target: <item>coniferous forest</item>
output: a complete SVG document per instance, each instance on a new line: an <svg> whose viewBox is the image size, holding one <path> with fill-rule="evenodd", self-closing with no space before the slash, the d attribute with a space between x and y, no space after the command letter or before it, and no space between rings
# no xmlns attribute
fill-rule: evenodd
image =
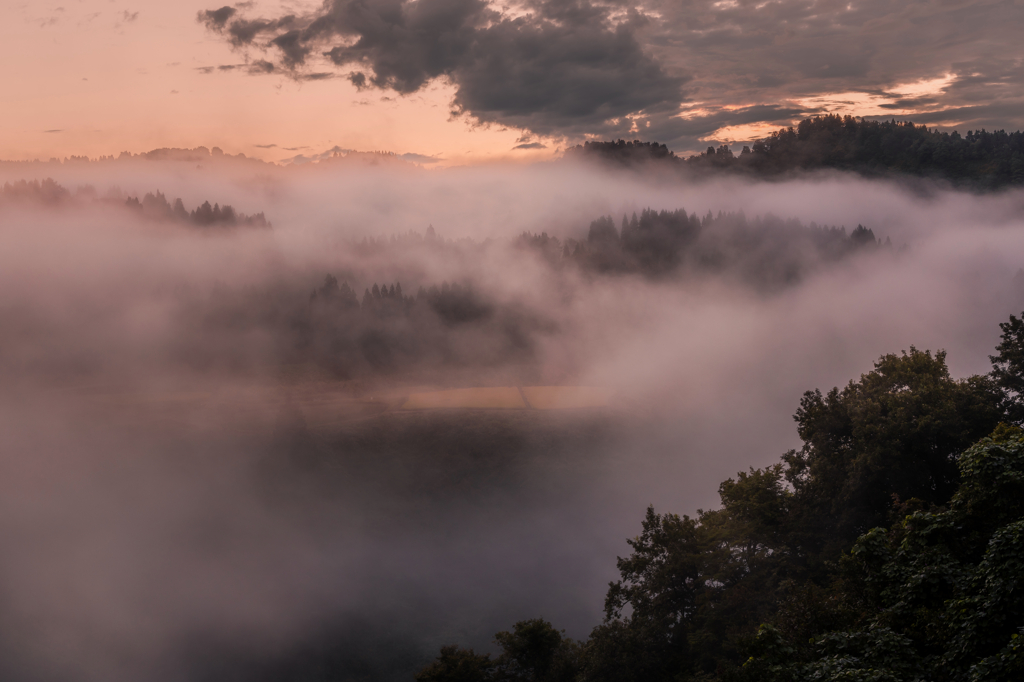
<svg viewBox="0 0 1024 682"><path fill-rule="evenodd" d="M570 154L586 158L595 157L617 165L656 163L694 174L721 173L763 178L779 177L796 172L830 169L854 172L872 177L922 177L982 190L989 190L1024 184L1024 132L972 130L963 135L956 131L943 132L907 121L877 121L831 114L802 120L796 127L782 128L738 151L724 145L685 158L677 156L663 144L636 141L588 142L571 149Z"/></svg>
<svg viewBox="0 0 1024 682"><path fill-rule="evenodd" d="M317 682L415 679L421 682L1010 682L1024 675L1024 318L1009 317L987 362L997 322L1024 303L1024 264L1017 255L1015 194L1018 177L1020 134L971 132L964 138L911 125L824 116L776 133L737 155L724 147L684 159L651 142L588 143L549 167L483 177L485 188L514 182L515 207L479 199L475 180L333 159L321 186L249 176L210 185L201 167L191 189L175 171L99 191L69 175L0 185L1 227L33 257L3 261L9 275L0 310L0 369L3 424L28 444L58 416L70 427L52 437L53 452L86 453L74 461L37 459L35 450L9 466L8 496L41 480L54 509L23 506L42 526L61 514L79 524L82 550L42 533L42 549L7 539L33 561L9 580L33 596L50 592L50 574L32 583L46 551L101 567L87 571L68 558L56 583L116 609L55 598L53 631L125 645L143 679ZM48 667L23 654L37 616L12 589L18 609L0 610L0 674L21 681ZM551 180L568 171L588 194L576 204ZM604 398L568 407L530 397L573 393ZM119 583L121 557L142 558L128 590ZM982 359L984 374L962 373L964 347ZM923 182L873 182L821 169ZM371 210L359 208L367 186L384 198ZM480 220L508 221L490 233L465 228ZM49 475L82 498L52 493ZM139 622L150 622L155 636L135 636ZM117 633L94 636L94 621ZM151 160L131 158L131 175ZM95 267L79 254L101 252Z"/></svg>

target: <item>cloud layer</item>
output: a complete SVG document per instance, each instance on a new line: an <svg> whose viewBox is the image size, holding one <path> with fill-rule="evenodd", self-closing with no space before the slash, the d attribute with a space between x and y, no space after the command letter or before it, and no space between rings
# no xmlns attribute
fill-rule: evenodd
<svg viewBox="0 0 1024 682"><path fill-rule="evenodd" d="M1021 291L1012 287L1024 247L1021 192L979 196L937 191L927 199L888 184L837 175L758 185L731 178L689 184L565 163L468 167L434 171L349 154L329 163L279 167L195 151L97 162L0 164L0 183L50 175L65 187L93 186L68 205L0 204L0 314L0 594L0 676L5 680L223 680L225 669L245 679L294 679L267 666L292 654L316 661L317 647L359 650L349 669L376 679L405 679L447 642L487 648L494 632L517 620L543 615L579 638L601 619L600 599L648 504L679 513L716 505L716 484L739 470L771 463L798 442L790 417L804 390L844 384L881 354L910 346L947 350L955 376L987 370L1001 320L1021 310ZM584 415L569 439L545 421L494 432L495 449L471 450L463 436L495 428L480 417L459 422L369 418L363 410L387 393L425 390L405 376L346 382L281 361L278 329L301 329L312 291L328 272L358 289L396 280L411 294L419 283L468 281L508 310L515 303L557 322L534 335L541 377L620 390L627 427L610 439ZM772 296L715 282L562 276L510 245L523 230L584 239L592 219L645 208L780 214L850 227L861 222L911 248L903 257L852 260ZM275 229L204 232L127 210L122 199L158 188L193 205L209 197L270 216ZM444 385L481 386L504 366L465 373L441 364ZM408 249L397 237L430 224L445 241ZM493 326L465 328L463 349L478 353L496 348L482 334ZM442 456L422 456L425 443Z"/></svg>
<svg viewBox="0 0 1024 682"><path fill-rule="evenodd" d="M886 0L757 2L750 0L621 3L584 0L532 0L499 6L478 0L327 0L321 9L306 15L251 17L231 6L201 12L198 19L242 50L263 49L275 62L260 61L262 72L283 71L301 79L327 62L359 88L379 88L409 94L440 78L456 88L451 109L478 122L508 125L541 135L579 140L585 135L656 138L676 149L699 149L705 141L749 139L764 126L787 124L798 117L827 111L865 115L909 117L931 125L1017 129L1022 126L1024 52L1016 40L1024 23L1024 10L1014 0L943 3Z"/></svg>
<svg viewBox="0 0 1024 682"><path fill-rule="evenodd" d="M200 13L198 19L239 47L258 46L272 50L281 67L301 77L308 65L323 57L339 69L349 69L348 78L355 86L388 89L404 94L414 93L436 78L448 79L456 88L452 112L466 114L480 122L513 126L544 135L579 134L605 128L618 131L625 116L643 110L671 107L680 100L685 76L667 73L641 46L636 34L648 19L636 12L613 14L613 8L583 1L565 2L554 0L532 3L518 16L500 12L481 0L422 0L415 2L388 0L328 0L321 11L305 16L289 15L274 19L241 17L231 6Z"/></svg>

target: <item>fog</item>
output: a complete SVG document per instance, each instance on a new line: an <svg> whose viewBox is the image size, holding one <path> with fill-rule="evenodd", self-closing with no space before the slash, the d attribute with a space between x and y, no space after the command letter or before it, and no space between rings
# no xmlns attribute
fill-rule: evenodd
<svg viewBox="0 0 1024 682"><path fill-rule="evenodd" d="M541 615L577 638L601 621L604 592L647 507L687 514L716 506L718 483L740 470L768 465L799 444L792 417L805 390L842 385L869 370L880 355L910 348L945 349L953 376L986 373L1002 320L1024 308L1024 193L982 195L833 174L763 184L727 179L696 181L559 162L425 170L381 156L287 168L223 157L0 165L0 183L52 178L72 194L54 205L8 197L0 202L0 668L8 680L307 679L328 668L341 679L406 679L449 642L488 651L493 633ZM891 243L830 260L800 254L800 276L765 288L729 269L658 276L577 268L515 243L523 231L586 243L590 222L606 214L618 219L644 209L789 218L851 230L860 223ZM615 389L608 408L561 411L402 411L403 395L458 386L580 385ZM158 190L192 208L208 201L267 216L272 228L212 227L148 218L123 203ZM376 304L374 316L333 303L328 274L362 298L374 284L399 284L411 302ZM452 311L429 291L443 283L458 284Z"/></svg>

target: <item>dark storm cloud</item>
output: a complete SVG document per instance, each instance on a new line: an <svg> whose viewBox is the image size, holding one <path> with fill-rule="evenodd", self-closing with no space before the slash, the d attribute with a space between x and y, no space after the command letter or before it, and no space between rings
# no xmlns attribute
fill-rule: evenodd
<svg viewBox="0 0 1024 682"><path fill-rule="evenodd" d="M244 69L247 74L259 75L273 73L275 69L275 65L265 60L257 60L248 64L233 64L213 66L194 67L201 73L207 75L214 73L214 71L226 72ZM325 77L333 77L333 74L304 74L299 78L310 80L321 79Z"/></svg>
<svg viewBox="0 0 1024 682"><path fill-rule="evenodd" d="M357 87L387 88L403 94L413 93L436 78L448 78L456 87L452 108L481 122L515 126L543 134L580 134L604 126L605 122L645 109L679 102L683 76L668 73L644 51L635 36L645 18L634 12L613 23L611 8L579 0L538 2L529 6L531 13L514 18L497 12L482 0L370 0L329 0L319 12L303 17L225 19L219 23L204 12L198 18L212 30L222 32L234 45L267 47L279 56L281 66L296 73L314 56L325 57L337 67L359 66L348 78Z"/></svg>
<svg viewBox="0 0 1024 682"><path fill-rule="evenodd" d="M482 122L511 126L539 134L580 139L584 134L658 139L676 150L698 149L722 127L751 123L774 124L825 111L857 112L858 100L845 93L873 94L875 107L915 113L901 118L950 122L959 114L975 116L973 107L991 108L975 120L997 120L1006 128L1024 127L1024 111L1014 104L1024 97L1024 51L1018 38L1024 25L1024 8L1012 0L971 0L939 4L925 0L804 0L765 2L758 0L645 0L639 3L585 0L526 0L498 8L481 0L327 0L321 9L308 15L245 18L229 7L200 13L199 20L238 47L269 50L285 70L297 76L314 61L334 63L356 88L379 88L409 94L437 79L446 79L456 87L451 110ZM945 87L921 93L908 85L952 75ZM701 116L678 117L683 104L701 109Z"/></svg>
<svg viewBox="0 0 1024 682"><path fill-rule="evenodd" d="M695 77L687 86L687 94L709 112L741 104L785 103L807 115L818 112L798 103L801 99L847 93L885 94L908 110L933 113L899 116L921 122L955 120L954 111L966 106L985 106L1024 97L1024 78L1019 34L1024 26L1024 8L1010 0L981 0L952 3L935 3L922 0L837 0L766 2L759 0L691 1L649 0L644 9L661 17L659 21L649 23L638 39L667 69L686 68ZM662 137L663 141L685 147L688 141L714 133L717 116L710 116L705 131L696 131L693 121L685 126L665 121L658 128L681 130L678 138ZM900 90L917 81L939 78L952 73L953 81L940 91L905 96ZM999 127L1024 128L1024 110L1006 107ZM838 101L824 105L829 110L843 110Z"/></svg>
<svg viewBox="0 0 1024 682"><path fill-rule="evenodd" d="M274 64L266 60L257 60L250 64L248 71L252 74L268 74L274 72L275 68Z"/></svg>
<svg viewBox="0 0 1024 682"><path fill-rule="evenodd" d="M968 129L1018 129L1017 125L1009 126L1008 122L1019 118L1020 114L1024 109L1024 98L1008 100L971 106L955 107L917 114L911 117L914 123L947 127L956 127L962 132ZM866 117L889 120L890 116Z"/></svg>
<svg viewBox="0 0 1024 682"><path fill-rule="evenodd" d="M198 20L212 29L220 29L224 27L227 21L238 12L235 8L228 6L224 6L219 9L202 11L198 13Z"/></svg>

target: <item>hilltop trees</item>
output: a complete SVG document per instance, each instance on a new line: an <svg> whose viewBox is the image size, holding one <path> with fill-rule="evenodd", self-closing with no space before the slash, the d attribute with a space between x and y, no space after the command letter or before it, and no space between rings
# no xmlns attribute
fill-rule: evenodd
<svg viewBox="0 0 1024 682"><path fill-rule="evenodd" d="M189 222L198 227L224 226L228 227L240 225L255 227L266 227L270 226L262 212L250 216L238 213L229 205L221 206L217 204L211 205L208 200L190 212L186 210L181 199L175 199L173 206L161 192L146 193L141 200L130 196L125 202L126 207L139 211L148 218L156 220L171 220L179 222Z"/></svg>
<svg viewBox="0 0 1024 682"><path fill-rule="evenodd" d="M5 182L0 189L0 202L31 202L43 205L52 206L58 205L67 201L71 198L71 193L65 188L57 183L51 178L46 178L41 181L35 180L30 181L22 180L12 182Z"/></svg>
<svg viewBox="0 0 1024 682"><path fill-rule="evenodd" d="M780 129L742 149L738 156L725 144L682 160L658 142L589 142L571 149L570 155L603 160L619 166L656 164L661 168L697 172L734 172L762 177L772 177L796 171L831 169L851 171L867 175L900 174L944 179L957 184L986 189L1024 184L1024 132L970 131L963 137L958 132L944 133L908 122L874 121L848 116L829 114L803 120L797 126Z"/></svg>
<svg viewBox="0 0 1024 682"><path fill-rule="evenodd" d="M454 646L443 647L437 660L415 676L416 682L574 682L579 665L580 646L543 619L532 619L516 623L512 631L496 633L495 641L503 651L496 659Z"/></svg>
<svg viewBox="0 0 1024 682"><path fill-rule="evenodd" d="M957 682L1017 680L1024 674L1024 473L1024 431L1003 427L964 452L957 460L961 484L945 507L911 511L888 528L876 527L859 538L841 563L841 579L834 592L853 606L841 627L799 638L772 625L762 626L751 647L752 655L741 668L741 679L786 682L810 679L924 679Z"/></svg>
<svg viewBox="0 0 1024 682"><path fill-rule="evenodd" d="M945 362L945 352L931 353L911 347L910 353L884 355L857 383L852 381L841 391L836 387L824 395L818 390L805 393L795 417L804 448L785 454L786 476L804 506L806 522L819 526L811 534L822 539L824 547L843 548L868 529L885 522L893 495L902 500L915 498L937 506L948 502L960 481L955 456L994 428L1002 416L1001 395L991 378L978 376L960 380L950 378Z"/></svg>
<svg viewBox="0 0 1024 682"><path fill-rule="evenodd" d="M993 367L992 377L1005 394L1007 402L1006 407L1010 418L1016 423L1024 422L1024 314L1021 318L1011 315L1008 321L1000 324L1002 332L1000 344L996 346L997 354L990 357Z"/></svg>
<svg viewBox="0 0 1024 682"><path fill-rule="evenodd" d="M877 240L872 230L861 225L848 234L845 227L805 225L796 220L784 220L770 214L749 220L743 212L714 214L710 211L701 217L684 209L658 211L648 208L629 216L623 215L619 230L612 216L603 216L591 222L585 240L566 239L564 243L544 233L538 235L525 232L514 242L519 248L533 250L553 266L572 265L596 273L635 273L654 278L682 275L724 275L764 290L772 290L796 283L823 263L836 261L858 253L891 249L891 243Z"/></svg>
<svg viewBox="0 0 1024 682"><path fill-rule="evenodd" d="M959 682L1019 679L1024 667L1024 431L999 423L1007 418L1005 390L1019 391L1019 358L1024 322L1011 316L990 376L950 377L943 353L916 350L882 356L871 370L843 388L805 393L795 416L803 448L786 453L778 464L737 474L720 485L721 508L685 517L648 509L638 536L628 541L631 553L617 562L619 577L607 590L604 620L585 641L567 647L578 654L564 659L581 682L701 680L791 682L807 680L928 680ZM465 680L501 680L493 667ZM452 647L443 656L467 655ZM437 674L431 681L457 679Z"/></svg>

